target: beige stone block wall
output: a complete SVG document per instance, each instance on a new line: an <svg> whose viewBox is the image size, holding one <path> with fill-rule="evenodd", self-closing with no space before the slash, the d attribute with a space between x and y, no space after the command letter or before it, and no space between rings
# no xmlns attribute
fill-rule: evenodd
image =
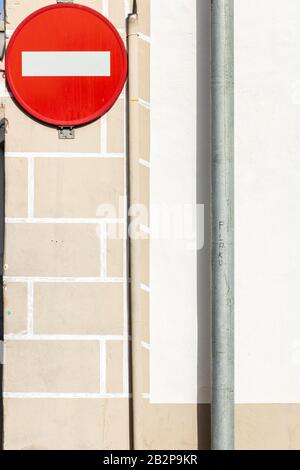
<svg viewBox="0 0 300 470"><path fill-rule="evenodd" d="M146 103L150 103L150 44L146 41L140 37L139 40L138 52L139 68L139 99L146 101ZM142 16L141 12L138 17Z"/></svg>
<svg viewBox="0 0 300 470"><path fill-rule="evenodd" d="M6 441L5 450L47 450L51 449L60 450L115 450L128 448L128 399L95 399L91 398L81 399L53 399L49 398L23 399L9 399L4 402L6 417L5 427Z"/></svg>
<svg viewBox="0 0 300 470"><path fill-rule="evenodd" d="M101 119L87 126L76 129L76 139L67 141L57 139L57 129L45 126L31 119L10 99L6 99L5 106L5 114L7 121L8 135L14 135L14 140L6 138L6 147L7 157L15 157L25 152L28 154L24 158L29 158L29 154L35 156L38 152L40 156L46 153L59 153L75 154L88 153L105 153L105 149L101 148L101 139L98 138L101 133Z"/></svg>
<svg viewBox="0 0 300 470"><path fill-rule="evenodd" d="M125 109L125 99L119 100L109 112L107 116L108 124L108 131L107 140L108 152L117 154L124 152L125 144L125 136L123 126Z"/></svg>
<svg viewBox="0 0 300 470"><path fill-rule="evenodd" d="M25 334L27 330L27 286L25 283L21 283L17 284L10 283L5 286L4 291L4 330L6 334Z"/></svg>
<svg viewBox="0 0 300 470"><path fill-rule="evenodd" d="M104 159L93 159L79 158L73 159L45 158L36 159L35 166L35 213L36 217L57 217L62 218L66 217L81 218L95 218L99 202L103 201L107 204L111 204L115 207L118 207L120 198L124 197L124 164L123 159L119 158ZM111 133L114 127L118 130L123 127L124 113L123 112L123 119L109 127ZM111 175L114 175L113 180L111 180ZM120 216L124 216L121 212Z"/></svg>
<svg viewBox="0 0 300 470"><path fill-rule="evenodd" d="M107 372L107 389L109 393L121 393L123 389L123 343L119 341L109 342L107 345L107 360L106 364Z"/></svg>
<svg viewBox="0 0 300 470"><path fill-rule="evenodd" d="M51 224L31 223L20 223L18 224L13 222L6 225L5 271L7 277L72 277L99 277L101 269L101 256L100 258L101 243L97 238L95 227L89 224L85 225L77 224L57 224L53 221Z"/></svg>
<svg viewBox="0 0 300 470"><path fill-rule="evenodd" d="M100 376L100 347L98 342L94 341L61 341L57 340L49 341L29 341L12 341L7 342L5 353L5 360L4 377L5 389L11 392L62 393L97 393L99 390Z"/></svg>
<svg viewBox="0 0 300 470"><path fill-rule="evenodd" d="M121 336L123 332L123 287L121 283L109 284L96 284L91 283L77 284L75 282L67 284L62 283L50 284L45 283L35 285L34 308L35 315L35 330L38 335L44 335L48 334L59 335L71 334L76 335L82 334L87 335L98 335L102 336L111 335ZM16 287L12 283L11 287ZM21 286L24 291L24 285Z"/></svg>
<svg viewBox="0 0 300 470"><path fill-rule="evenodd" d="M27 213L28 182L28 163L26 159L22 158L12 158L6 160L5 166L6 186L6 213L7 217L26 217Z"/></svg>
<svg viewBox="0 0 300 470"><path fill-rule="evenodd" d="M126 168L125 149L125 94L123 93L112 110L104 117L87 126L76 129L76 139L68 141L59 140L57 129L40 124L21 111L9 96L4 99L7 124L6 147L6 232L4 306L5 322L4 409L4 449L129 449L128 333L125 223ZM128 1L82 0L80 3L94 8L108 17L116 25L125 41L125 19L128 13ZM7 0L7 32L9 37L16 26L28 15L37 9L49 4L49 0ZM100 210L101 205L110 205L116 210L112 213Z"/></svg>
<svg viewBox="0 0 300 470"><path fill-rule="evenodd" d="M33 12L37 10L50 4L49 0L32 0L28 1L20 0L6 0L7 20L7 30L14 30L22 20ZM82 0L80 3L84 5L106 14L107 12L103 12L102 0ZM120 4L116 10L121 11L124 4L125 3L121 1L117 0L113 2L116 4ZM114 22L117 18L110 16L110 19Z"/></svg>

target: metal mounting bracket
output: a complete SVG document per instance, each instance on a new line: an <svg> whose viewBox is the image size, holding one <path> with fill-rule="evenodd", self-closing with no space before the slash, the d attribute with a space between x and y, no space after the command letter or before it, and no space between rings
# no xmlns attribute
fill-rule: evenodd
<svg viewBox="0 0 300 470"><path fill-rule="evenodd" d="M59 139L68 140L75 139L75 129L72 127L60 127L58 131Z"/></svg>

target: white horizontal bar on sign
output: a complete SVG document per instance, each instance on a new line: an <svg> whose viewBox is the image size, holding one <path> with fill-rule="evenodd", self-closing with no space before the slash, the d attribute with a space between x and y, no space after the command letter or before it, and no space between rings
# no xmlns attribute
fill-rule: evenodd
<svg viewBox="0 0 300 470"><path fill-rule="evenodd" d="M94 52L90 51L23 51L22 54L22 77L65 77L69 76L86 77L96 76L101 77L108 77L111 75L110 58L110 51L98 51Z"/></svg>

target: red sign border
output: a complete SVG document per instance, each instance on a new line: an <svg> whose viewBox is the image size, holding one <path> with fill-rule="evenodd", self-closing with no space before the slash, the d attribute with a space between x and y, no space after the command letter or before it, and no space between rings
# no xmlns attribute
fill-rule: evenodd
<svg viewBox="0 0 300 470"><path fill-rule="evenodd" d="M25 18L18 26L15 30L8 44L6 52L6 64L5 68L6 72L6 79L10 89L15 99L26 112L38 120L53 126L62 127L73 127L82 126L92 122L98 119L109 111L115 103L120 95L126 82L128 70L128 58L126 49L123 41L118 31L110 21L100 13L89 7L75 3L69 4L64 3L60 4L49 5L37 10ZM107 104L94 114L81 119L70 121L57 121L51 118L47 118L29 107L19 94L14 86L9 67L6 67L9 63L13 48L14 42L18 34L31 19L43 12L49 10L56 9L58 8L75 8L87 11L101 18L116 36L121 47L124 62L123 73L121 77L120 82L114 94Z"/></svg>

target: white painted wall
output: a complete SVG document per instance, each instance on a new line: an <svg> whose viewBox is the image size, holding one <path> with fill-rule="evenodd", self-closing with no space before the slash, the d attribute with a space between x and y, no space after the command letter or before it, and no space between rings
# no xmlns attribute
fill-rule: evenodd
<svg viewBox="0 0 300 470"><path fill-rule="evenodd" d="M197 119L197 107L196 0L152 0L151 37L151 205L150 290L150 325L151 329L150 380L150 399L152 403L193 403L209 401L209 296L209 286L202 295L206 298L199 301L198 283L199 275L204 277L202 285L206 287L209 276L209 266L200 259L200 271L195 246L185 235L178 240L156 240L154 235L161 227L152 206L164 206L171 209L177 206L183 208L188 203L195 211L197 200ZM199 218L199 241L201 248L203 241L203 214L200 209ZM209 174L202 172L202 187L208 188ZM199 362L198 338L201 337L201 358ZM209 152L200 156L203 161L209 159ZM200 204L206 204L205 200L200 198ZM206 112L205 120L210 117Z"/></svg>
<svg viewBox="0 0 300 470"><path fill-rule="evenodd" d="M235 72L236 96L235 100L236 208L236 403L298 403L300 399L300 253L298 248L300 236L300 0L237 0L235 4ZM196 17L194 0L152 0L152 59L151 72L152 116L151 165L151 203L196 202ZM197 272L196 252L187 251L184 244L151 241L151 402L183 403L204 402L209 401L209 329L208 312L200 309L197 321L197 285L205 286L205 277ZM203 287L201 295L210 295ZM207 170L203 178L210 178ZM202 159L210 158L203 154Z"/></svg>
<svg viewBox="0 0 300 470"><path fill-rule="evenodd" d="M300 6L299 0L239 0L235 2L236 106L236 295L236 400L240 403L298 403L300 399L300 253L299 249L300 231Z"/></svg>

